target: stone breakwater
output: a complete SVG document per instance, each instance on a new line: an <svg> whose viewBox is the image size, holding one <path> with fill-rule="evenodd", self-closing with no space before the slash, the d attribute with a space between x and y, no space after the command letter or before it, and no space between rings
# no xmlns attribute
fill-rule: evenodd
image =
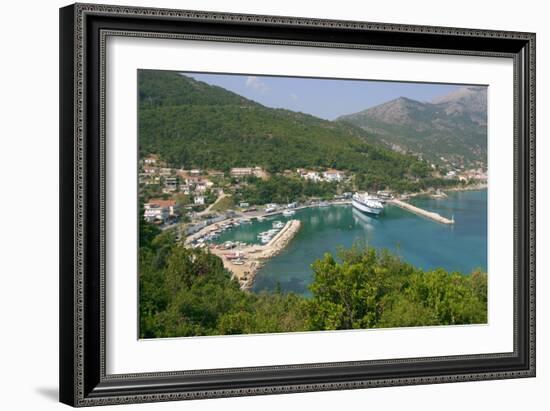
<svg viewBox="0 0 550 411"><path fill-rule="evenodd" d="M412 205L408 203L395 199L389 201L389 203L409 211L418 215L423 216L437 222L444 224L453 224L455 223L454 219L450 219L443 217L437 213L428 211Z"/></svg>
<svg viewBox="0 0 550 411"><path fill-rule="evenodd" d="M287 246L301 228L301 222L298 220L290 220L285 225L266 245L248 245L229 250L225 250L218 247L209 246L210 252L218 256L222 259L225 268L231 272L234 278L238 280L242 290L250 289L254 282L256 274L266 261L278 254Z"/></svg>

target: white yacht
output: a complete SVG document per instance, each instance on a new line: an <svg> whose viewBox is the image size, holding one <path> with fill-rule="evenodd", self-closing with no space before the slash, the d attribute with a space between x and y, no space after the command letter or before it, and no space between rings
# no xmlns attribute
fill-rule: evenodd
<svg viewBox="0 0 550 411"><path fill-rule="evenodd" d="M276 229L281 229L283 228L285 224L281 221L276 221L272 223L273 228Z"/></svg>

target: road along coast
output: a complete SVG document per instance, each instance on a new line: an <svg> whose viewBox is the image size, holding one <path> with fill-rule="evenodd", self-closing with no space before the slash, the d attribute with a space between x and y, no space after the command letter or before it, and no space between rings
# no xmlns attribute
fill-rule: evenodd
<svg viewBox="0 0 550 411"><path fill-rule="evenodd" d="M192 234L186 235L184 242L184 246L190 246L195 241L213 232L221 229L225 224L230 223L248 221L252 221L258 218L264 218L275 217L282 214L285 210L290 210L285 208L281 208L272 212L259 211L247 213L239 212L235 216L229 217L207 225ZM326 205L347 205L351 204L351 200L334 200L330 201L326 201ZM314 208L319 206L319 204L307 204L290 209L294 211L297 211L309 208Z"/></svg>

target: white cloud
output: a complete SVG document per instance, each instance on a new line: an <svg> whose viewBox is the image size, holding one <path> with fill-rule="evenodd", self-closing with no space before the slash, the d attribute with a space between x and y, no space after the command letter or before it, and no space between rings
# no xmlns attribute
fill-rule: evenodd
<svg viewBox="0 0 550 411"><path fill-rule="evenodd" d="M268 86L256 76L248 76L245 83L246 87L250 88L263 94L270 90Z"/></svg>

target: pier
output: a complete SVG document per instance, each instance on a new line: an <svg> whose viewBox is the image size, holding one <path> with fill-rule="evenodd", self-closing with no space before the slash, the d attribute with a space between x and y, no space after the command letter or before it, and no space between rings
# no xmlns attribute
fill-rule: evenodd
<svg viewBox="0 0 550 411"><path fill-rule="evenodd" d="M318 204L308 204L289 209L285 208L280 208L277 210L268 213L264 211L249 212L249 213L238 212L235 216L225 218L210 224L204 224L204 226L191 234L187 235L184 242L186 246L189 246L193 241L221 228L224 223L232 222L236 221L240 222L253 220L259 217L264 217L266 218L280 216L284 211L289 210L297 211L318 206ZM332 200L327 202L329 205L350 205L352 200Z"/></svg>
<svg viewBox="0 0 550 411"><path fill-rule="evenodd" d="M406 210L416 214L427 218L439 223L446 224L450 225L455 223L454 218L450 219L443 217L437 213L428 211L415 206L400 200L396 199L392 199L387 202Z"/></svg>
<svg viewBox="0 0 550 411"><path fill-rule="evenodd" d="M242 290L248 290L252 285L257 272L263 265L265 261L273 257L282 251L294 237L301 227L301 222L298 220L290 220L285 225L266 245L253 245L241 246L235 249L227 250L211 245L209 247L209 251L222 259L225 268L230 271L240 284ZM239 264L235 264L235 260L240 260ZM238 252L238 257L236 258Z"/></svg>

